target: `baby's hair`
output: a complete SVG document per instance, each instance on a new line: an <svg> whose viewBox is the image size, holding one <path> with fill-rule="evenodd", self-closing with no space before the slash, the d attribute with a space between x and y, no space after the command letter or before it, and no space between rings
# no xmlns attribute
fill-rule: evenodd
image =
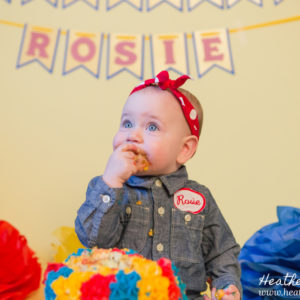
<svg viewBox="0 0 300 300"><path fill-rule="evenodd" d="M200 101L190 92L189 91L182 88L178 88L178 89L190 102L194 107L196 111L198 116L199 128L199 135L200 137L203 121L203 110Z"/></svg>

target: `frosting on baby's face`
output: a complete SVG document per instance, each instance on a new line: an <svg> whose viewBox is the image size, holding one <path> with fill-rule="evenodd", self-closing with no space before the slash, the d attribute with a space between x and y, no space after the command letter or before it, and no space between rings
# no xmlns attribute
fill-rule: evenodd
<svg viewBox="0 0 300 300"><path fill-rule="evenodd" d="M150 87L137 92L129 96L124 106L122 114L120 127L114 138L113 147L115 149L122 144L131 143L135 144L143 152L146 159L149 163L148 170L147 169L137 175L159 175L172 173L177 170L180 165L178 161L178 156L182 147L182 141L185 136L190 135L190 131L180 107L177 101L171 93L152 87Z"/></svg>

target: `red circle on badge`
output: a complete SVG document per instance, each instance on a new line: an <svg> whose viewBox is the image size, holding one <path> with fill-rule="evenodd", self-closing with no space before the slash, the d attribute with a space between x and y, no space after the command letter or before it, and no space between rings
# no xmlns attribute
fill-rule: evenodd
<svg viewBox="0 0 300 300"><path fill-rule="evenodd" d="M173 200L174 202L175 207L182 211L191 212L189 213L195 214L200 213L204 208L206 204L206 200L203 194L199 192L192 190L188 188L184 188L175 192Z"/></svg>

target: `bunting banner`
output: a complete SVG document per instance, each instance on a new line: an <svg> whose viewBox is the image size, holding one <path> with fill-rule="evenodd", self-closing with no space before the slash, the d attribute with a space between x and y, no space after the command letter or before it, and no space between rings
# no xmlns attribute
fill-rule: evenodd
<svg viewBox="0 0 300 300"><path fill-rule="evenodd" d="M18 57L17 62L17 68L19 68L29 64L33 62L37 62L50 73L52 73L54 66L56 53L60 35L60 30L53 29L49 28L43 28L31 25L24 25L22 38Z"/></svg>
<svg viewBox="0 0 300 300"><path fill-rule="evenodd" d="M263 0L106 0L106 10L109 11L114 8L124 3L128 4L132 7L141 12L143 11L144 1L146 1L146 9L148 12L154 9L164 3L166 3L179 11L183 11L183 1L187 1L187 10L191 11L199 6L204 3L208 3L220 9L225 9L225 3L227 10L231 8L242 1L246 1L251 2L259 7L263 7ZM76 3L81 2L85 3L93 9L98 10L99 8L99 0L44 0L42 1L47 2L52 6L57 8L60 4L63 9L67 8ZM38 3L38 0L19 0L22 6L23 5L33 2ZM285 0L273 0L274 5L278 5ZM10 4L11 4L13 0L2 0Z"/></svg>
<svg viewBox="0 0 300 300"><path fill-rule="evenodd" d="M99 6L99 0L62 0L62 7L65 8L66 8L79 1L81 1L85 3L96 10L98 10Z"/></svg>
<svg viewBox="0 0 300 300"><path fill-rule="evenodd" d="M185 74L189 74L188 54L187 47L187 38L185 33L177 33L175 34L156 34L150 35L150 46L152 65L152 73L154 77L160 70L172 70L176 72L181 75Z"/></svg>
<svg viewBox="0 0 300 300"><path fill-rule="evenodd" d="M190 11L194 9L204 2L208 2L221 9L224 9L225 5L224 4L224 0L187 0L187 3L188 11Z"/></svg>
<svg viewBox="0 0 300 300"><path fill-rule="evenodd" d="M202 77L209 71L213 68L216 67L228 72L234 75L234 70L230 44L229 33L227 29L217 29L219 30L203 31L198 31L193 33L193 38L194 48L198 77Z"/></svg>
<svg viewBox="0 0 300 300"><path fill-rule="evenodd" d="M144 52L144 36L140 34L134 34L136 35L129 34L127 35L114 33L107 36L107 79L111 78L123 71L127 71L138 79L143 80Z"/></svg>
<svg viewBox="0 0 300 300"><path fill-rule="evenodd" d="M106 72L106 78L110 79L122 72L126 71L138 79L143 80L144 75L144 41L149 41L153 76L163 69L171 70L179 74L189 74L189 40L194 50L195 64L198 78L202 77L213 69L223 70L231 74L235 73L229 36L234 33L300 21L300 15L246 26L238 28L197 31L190 33L174 33L142 35L144 34L86 33L70 30L66 31L18 23L0 19L0 25L14 26L23 30L16 67L20 68L37 61L49 74L53 72L60 35L66 35L65 51L62 74L65 75L82 68L95 77L99 78L103 47L105 39L107 43Z"/></svg>
<svg viewBox="0 0 300 300"><path fill-rule="evenodd" d="M107 11L108 11L121 4L124 2L129 4L129 5L133 7L139 11L142 11L143 9L143 0L106 0L106 7Z"/></svg>
<svg viewBox="0 0 300 300"><path fill-rule="evenodd" d="M64 62L63 71L63 75L67 75L67 74L72 72L79 68L83 68L95 77L99 79L100 71L100 64L101 60L102 48L103 34L99 33L82 33L68 30L66 36L66 44Z"/></svg>
<svg viewBox="0 0 300 300"><path fill-rule="evenodd" d="M180 11L183 11L183 0L146 0L146 5L147 11L150 11L162 4L165 3L169 4L171 6Z"/></svg>
<svg viewBox="0 0 300 300"><path fill-rule="evenodd" d="M58 0L43 0L45 1L52 5L52 6L57 7L58 5ZM33 1L36 1L34 0L22 0L21 3L23 5Z"/></svg>
<svg viewBox="0 0 300 300"><path fill-rule="evenodd" d="M238 3L242 1L240 0L226 0L227 2L227 6L228 8L232 8L234 6ZM263 0L248 0L246 1L252 2L252 3L257 5L261 7L263 6ZM242 0L244 1L246 0Z"/></svg>

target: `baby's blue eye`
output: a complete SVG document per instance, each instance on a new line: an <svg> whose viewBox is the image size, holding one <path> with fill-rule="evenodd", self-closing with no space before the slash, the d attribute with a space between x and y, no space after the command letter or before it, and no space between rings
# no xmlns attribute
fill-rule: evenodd
<svg viewBox="0 0 300 300"><path fill-rule="evenodd" d="M132 128L133 126L131 122L126 120L126 121L123 122L123 127L126 128Z"/></svg>
<svg viewBox="0 0 300 300"><path fill-rule="evenodd" d="M154 131L158 130L158 126L155 124L151 124L148 126L148 130L150 131Z"/></svg>

